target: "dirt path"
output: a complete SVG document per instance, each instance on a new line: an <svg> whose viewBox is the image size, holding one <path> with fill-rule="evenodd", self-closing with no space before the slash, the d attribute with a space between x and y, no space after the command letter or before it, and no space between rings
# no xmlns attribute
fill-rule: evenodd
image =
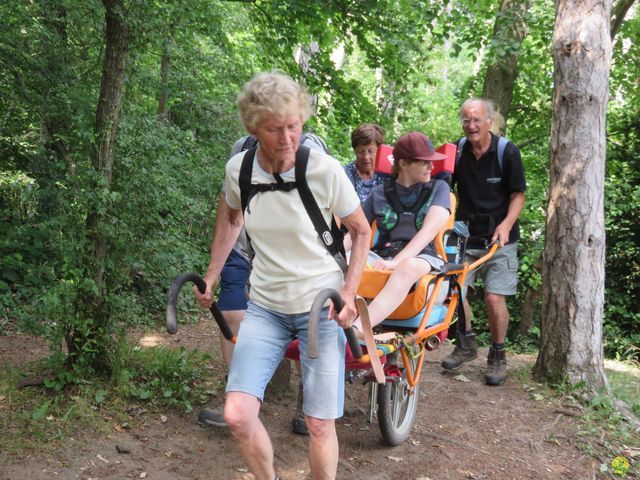
<svg viewBox="0 0 640 480"><path fill-rule="evenodd" d="M598 464L575 445L576 419L557 412L559 406L536 393L521 381L517 371L530 367L533 358L510 356L510 377L504 387L488 387L483 384L482 369L486 351L476 360L453 374L442 374L439 361L452 348L446 345L428 356L423 370L417 420L409 440L401 446L390 448L382 444L377 424L367 423L365 416L367 387L360 384L347 387L347 409L352 415L340 419L337 426L341 452L338 478L352 480L429 480L483 479L500 480L529 479L599 479ZM135 423L140 426L126 431L114 431L107 437L95 439L89 431L80 438L67 438L56 445L51 455L45 456L33 453L27 458L17 459L0 452L0 480L105 479L145 478L154 480L201 479L251 479L227 430L198 427L194 414L186 415L175 411L144 413ZM289 432L294 403L293 397L265 403L261 414L276 449L276 463L283 480L308 479L309 471L306 457L307 439ZM159 333L154 340L162 343L199 346L201 350L215 351L217 345L210 322L203 321L193 327L183 327L175 338ZM10 337L2 337L2 361L11 361ZM20 363L29 357L23 348L20 352L12 351ZM119 454L117 447L128 452Z"/></svg>

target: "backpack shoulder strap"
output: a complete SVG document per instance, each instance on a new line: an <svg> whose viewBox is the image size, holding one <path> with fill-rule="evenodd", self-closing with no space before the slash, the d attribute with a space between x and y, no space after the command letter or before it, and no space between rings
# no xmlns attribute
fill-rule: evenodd
<svg viewBox="0 0 640 480"><path fill-rule="evenodd" d="M504 155L505 150L508 143L508 140L504 137L499 137L498 145L498 149L497 153L498 161L501 172L503 171Z"/></svg>
<svg viewBox="0 0 640 480"><path fill-rule="evenodd" d="M320 148L325 154L330 154L329 150L324 140L318 136L312 133L305 132L302 136L300 140L300 145L303 145L308 141L312 142Z"/></svg>
<svg viewBox="0 0 640 480"><path fill-rule="evenodd" d="M433 181L429 182L430 188L423 188L418 196L416 201L411 210L414 215L422 208L425 203L431 203L433 199L433 196L435 192L434 183Z"/></svg>
<svg viewBox="0 0 640 480"><path fill-rule="evenodd" d="M498 149L497 153L499 166L501 171L503 170L504 154L508 141L505 137L499 137L498 144ZM457 149L456 154L455 163L456 167L459 161L465 144L467 139L464 137L459 140Z"/></svg>
<svg viewBox="0 0 640 480"><path fill-rule="evenodd" d="M244 142L240 151L244 151L253 149L253 148L257 147L258 143L258 141L256 137L252 135L250 135L246 137Z"/></svg>
<svg viewBox="0 0 640 480"><path fill-rule="evenodd" d="M456 167L459 161L465 144L467 140L466 137L462 137L458 142L458 143L455 160L455 165Z"/></svg>
<svg viewBox="0 0 640 480"><path fill-rule="evenodd" d="M404 212L404 208L401 203L395 187L395 178L391 178L384 182L384 193L387 200L391 206L394 212L399 215Z"/></svg>
<svg viewBox="0 0 640 480"><path fill-rule="evenodd" d="M347 271L347 264L345 258L342 241L338 233L338 229L330 228L324 218L310 189L306 180L306 172L310 151L310 149L301 145L296 153L295 170L295 182L303 204L324 246L338 264L345 275Z"/></svg>
<svg viewBox="0 0 640 480"><path fill-rule="evenodd" d="M243 215L247 207L249 200L251 188L251 181L254 158L258 147L254 147L249 150L247 150L243 158L239 174L239 183L241 202L242 213Z"/></svg>

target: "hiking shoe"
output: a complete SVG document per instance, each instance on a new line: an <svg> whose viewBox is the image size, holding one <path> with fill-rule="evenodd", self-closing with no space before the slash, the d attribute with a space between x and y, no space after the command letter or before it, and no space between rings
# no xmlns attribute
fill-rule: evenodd
<svg viewBox="0 0 640 480"><path fill-rule="evenodd" d="M294 417L292 421L292 432L298 434L303 435L307 435L309 434L304 415L300 414Z"/></svg>
<svg viewBox="0 0 640 480"><path fill-rule="evenodd" d="M466 362L477 358L477 351L478 349L475 334L471 334L469 335L463 335L459 337L459 341L452 353L443 359L441 363L442 368L449 370L456 369Z"/></svg>
<svg viewBox="0 0 640 480"><path fill-rule="evenodd" d="M304 435L309 435L308 429L303 411L303 386L302 382L299 382L298 389L297 401L296 406L296 413L292 421L292 431L297 434Z"/></svg>
<svg viewBox="0 0 640 480"><path fill-rule="evenodd" d="M495 350L492 346L489 351L487 359L487 369L485 379L486 384L492 386L498 386L503 384L506 380L507 363L506 358L506 349Z"/></svg>
<svg viewBox="0 0 640 480"><path fill-rule="evenodd" d="M224 419L223 410L221 407L216 409L204 409L199 412L197 420L200 425L205 427L207 426L224 427L228 426Z"/></svg>

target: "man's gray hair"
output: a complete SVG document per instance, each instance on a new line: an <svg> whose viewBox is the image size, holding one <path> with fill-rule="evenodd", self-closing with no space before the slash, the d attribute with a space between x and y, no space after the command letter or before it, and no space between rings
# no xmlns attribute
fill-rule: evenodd
<svg viewBox="0 0 640 480"><path fill-rule="evenodd" d="M495 112L494 104L492 100L483 98L471 98L464 101L460 109L459 113L460 121L462 121L464 117L463 113L466 107L472 103L479 102L483 104L485 108L486 113L489 120L493 120Z"/></svg>

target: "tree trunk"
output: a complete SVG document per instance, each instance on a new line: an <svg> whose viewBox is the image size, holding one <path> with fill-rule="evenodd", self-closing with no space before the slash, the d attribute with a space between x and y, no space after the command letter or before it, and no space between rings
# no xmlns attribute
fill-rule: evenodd
<svg viewBox="0 0 640 480"><path fill-rule="evenodd" d="M170 42L168 38L164 44L162 53L161 64L161 82L158 100L158 111L157 111L159 118L166 122L168 119L168 90L169 74L170 58L169 54Z"/></svg>
<svg viewBox="0 0 640 480"><path fill-rule="evenodd" d="M59 99L61 86L70 84L68 60L65 56L68 45L67 20L67 13L64 5L57 1L46 0L42 5L42 11L43 23L46 28L42 37L43 51L48 77L57 79L57 82L42 81L42 95L46 100L45 104L42 109L43 122L42 127L44 146L62 159L69 166L70 174L75 175L76 166L70 158L68 147L64 139L69 137L71 130L71 122L66 110Z"/></svg>
<svg viewBox="0 0 640 480"><path fill-rule="evenodd" d="M521 319L519 327L519 332L524 335L528 333L534 322L536 310L542 293L542 286L540 285L535 287L531 287L527 289L521 310ZM537 260L533 266L533 270L539 273L542 268L542 256L539 256Z"/></svg>
<svg viewBox="0 0 640 480"><path fill-rule="evenodd" d="M305 79L314 74L314 70L311 65L311 61L316 54L320 52L319 44L315 41L311 41L308 45L299 47L296 53L296 59L299 67ZM317 114L318 104L318 94L310 94L313 108L313 115Z"/></svg>
<svg viewBox="0 0 640 480"><path fill-rule="evenodd" d="M119 118L121 108L126 60L129 40L129 33L125 16L126 12L122 0L102 0L106 13L106 44L100 91L96 114L95 144L91 152L91 161L95 174L96 180L93 186L97 197L90 207L86 222L87 235L89 242L88 251L84 259L84 270L94 283L93 289L88 289L81 295L82 309L86 316L92 320L91 332L75 332L68 345L71 360L91 340L95 342L94 366L100 369L106 366L106 352L103 341L109 337L108 327L109 317L105 307L105 300L107 293L107 284L105 274L108 242L104 228L108 221L108 214L103 194L108 192L111 184Z"/></svg>
<svg viewBox="0 0 640 480"><path fill-rule="evenodd" d="M291 372L291 367L292 361L284 359L277 368L265 391L265 398L269 399L274 398L281 398L285 396L290 392Z"/></svg>
<svg viewBox="0 0 640 480"><path fill-rule="evenodd" d="M558 0L553 42L554 78L553 114L550 147L550 185L545 244L543 255L543 297L541 323L541 347L534 371L536 377L551 380L565 378L572 384L585 381L590 388L596 389L607 385L603 364L602 323L604 296L604 257L605 251L604 206L605 124L611 51L610 22L611 0Z"/></svg>
<svg viewBox="0 0 640 480"><path fill-rule="evenodd" d="M635 0L618 0L613 8L611 15L611 31L610 36L612 40L614 39L621 26L628 11L633 4Z"/></svg>
<svg viewBox="0 0 640 480"><path fill-rule="evenodd" d="M494 47L491 53L495 60L487 69L484 82L482 96L489 99L493 100L499 122L494 121L500 134L504 135L506 131L506 124L512 100L514 87L518 73L518 54L521 43L526 33L526 27L524 18L529 8L529 0L502 0L499 14L495 20L493 37Z"/></svg>

